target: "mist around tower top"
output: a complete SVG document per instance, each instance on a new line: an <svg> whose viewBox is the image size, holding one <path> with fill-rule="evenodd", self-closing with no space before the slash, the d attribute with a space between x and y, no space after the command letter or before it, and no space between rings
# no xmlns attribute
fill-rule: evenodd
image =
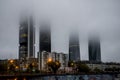
<svg viewBox="0 0 120 80"><path fill-rule="evenodd" d="M14 0L7 0L9 1L4 0L0 0L0 54L1 52L0 57L2 59L18 58L18 46L19 41L18 39L20 22L21 14L22 11L26 14L28 13L33 16L34 25L36 30L36 36L39 36L39 27L42 25L41 22L47 25L51 26L52 42L52 51L68 53L68 45L69 33L71 32L71 28L74 31L73 29L77 29L76 34L78 31L79 35L81 55L82 60L84 60L88 59L88 41L89 35L92 31L94 35L95 34L99 34L100 39L101 43L101 56L104 62L105 61L115 61L119 62L120 60L120 53L119 55L120 49L120 8L120 1L118 0L115 1L111 0L110 1L100 0L99 1L89 0L84 1L82 0L73 0L75 1L69 0L59 0L61 1L53 0L47 0L49 1L43 0L18 0L20 1ZM36 54L39 49L38 46L38 37L36 37L36 44L35 42L36 48ZM44 19L48 21L46 22L42 22Z"/></svg>

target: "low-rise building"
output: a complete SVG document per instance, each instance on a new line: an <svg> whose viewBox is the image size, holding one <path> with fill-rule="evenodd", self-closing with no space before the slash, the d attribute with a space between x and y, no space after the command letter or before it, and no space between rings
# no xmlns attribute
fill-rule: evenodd
<svg viewBox="0 0 120 80"><path fill-rule="evenodd" d="M95 68L99 69L103 71L105 71L106 68L120 68L120 63L108 62L104 63L106 62L96 62L84 61L80 61L85 64L92 70L96 69Z"/></svg>
<svg viewBox="0 0 120 80"><path fill-rule="evenodd" d="M60 69L65 69L63 68L67 67L68 59L68 54L62 53L50 52L52 53L44 51L42 53L38 53L38 60L39 70L47 71L46 70L48 69L47 62L50 60L54 61L58 61L62 64L61 65Z"/></svg>

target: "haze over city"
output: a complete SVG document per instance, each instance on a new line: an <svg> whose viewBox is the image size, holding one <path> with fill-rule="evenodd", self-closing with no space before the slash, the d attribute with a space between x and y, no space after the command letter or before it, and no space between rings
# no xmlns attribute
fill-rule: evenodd
<svg viewBox="0 0 120 80"><path fill-rule="evenodd" d="M47 20L47 22L49 22L52 29L52 51L59 52L63 52L67 54L68 54L69 32L72 30L76 30L79 32L80 44L80 55L82 60L88 60L88 37L90 33L99 35L101 42L101 55L102 61L108 62L112 61L113 62L120 62L120 26L120 1L118 0L115 1L111 0L107 1L101 0L97 1L93 0L82 1L84 0L73 0L75 1L69 0L62 0L58 1L54 0L31 0L33 1L27 0L23 0L19 1L13 0L1 0L0 3L0 59L5 59L18 58L19 35L20 17L21 13L30 13L34 18L35 25L36 29L36 42L35 44L36 48L35 52L36 56L39 49L39 33L38 31L40 26L40 22L43 20Z"/></svg>

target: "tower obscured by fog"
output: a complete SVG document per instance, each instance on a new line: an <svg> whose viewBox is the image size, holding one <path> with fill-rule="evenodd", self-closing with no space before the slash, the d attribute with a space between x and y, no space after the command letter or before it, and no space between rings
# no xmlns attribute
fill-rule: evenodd
<svg viewBox="0 0 120 80"><path fill-rule="evenodd" d="M70 33L69 44L69 60L72 61L79 61L80 59L80 53L79 40L79 35L76 33Z"/></svg>
<svg viewBox="0 0 120 80"><path fill-rule="evenodd" d="M45 60L44 61L44 57L47 57L47 54L51 52L51 28L49 23L45 21L45 22L42 21L40 25L39 32L39 46L38 59L39 64L38 67L39 65L39 70L42 70L43 64L42 64ZM46 59L47 61L47 58Z"/></svg>
<svg viewBox="0 0 120 80"><path fill-rule="evenodd" d="M90 61L97 62L95 61L100 62L101 62L101 52L100 39L99 40L98 36L94 36L93 38L92 35L89 39L88 46L89 60Z"/></svg>
<svg viewBox="0 0 120 80"><path fill-rule="evenodd" d="M44 22L42 23L41 23L40 27L40 31L39 44L39 50L40 52L44 51L51 52L51 33L50 24L46 22L47 23Z"/></svg>
<svg viewBox="0 0 120 80"><path fill-rule="evenodd" d="M25 58L23 59L30 58L34 58L35 56L35 45L34 47L35 41L35 29L33 21L33 17L31 16L23 16L25 17L21 17L19 31L19 59Z"/></svg>

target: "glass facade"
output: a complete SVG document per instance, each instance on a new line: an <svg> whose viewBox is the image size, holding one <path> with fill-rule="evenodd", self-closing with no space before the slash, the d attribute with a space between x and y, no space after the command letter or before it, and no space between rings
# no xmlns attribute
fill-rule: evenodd
<svg viewBox="0 0 120 80"><path fill-rule="evenodd" d="M79 61L80 59L80 51L79 42L79 38L78 34L76 34L72 35L74 34L70 35L69 46L69 60L72 61Z"/></svg>
<svg viewBox="0 0 120 80"><path fill-rule="evenodd" d="M96 61L100 62L101 60L101 51L100 44L100 40L96 39L91 39L90 38L88 47L89 55L89 61Z"/></svg>
<svg viewBox="0 0 120 80"><path fill-rule="evenodd" d="M32 19L28 19L28 17L26 20L22 20L20 23L19 32L19 59L24 58L25 60L28 56L28 58L33 57L34 57L34 36L35 38L33 23Z"/></svg>
<svg viewBox="0 0 120 80"><path fill-rule="evenodd" d="M43 24L42 26L41 24L40 31L40 35L39 39L40 37L39 42L39 48L40 52L44 51L51 52L51 30L49 26L50 25Z"/></svg>

